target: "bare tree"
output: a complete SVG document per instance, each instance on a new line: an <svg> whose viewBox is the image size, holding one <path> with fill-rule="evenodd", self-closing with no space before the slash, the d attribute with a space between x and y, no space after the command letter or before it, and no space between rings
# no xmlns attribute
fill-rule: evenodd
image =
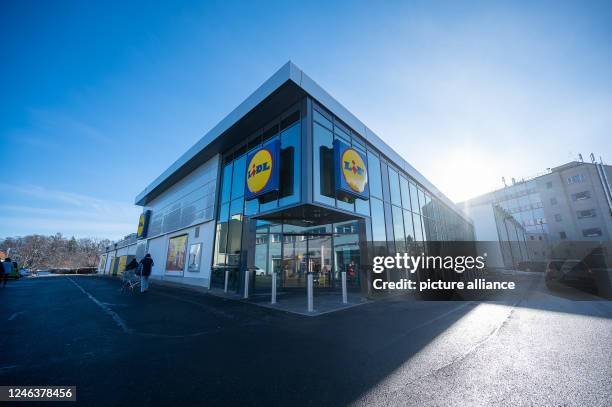
<svg viewBox="0 0 612 407"><path fill-rule="evenodd" d="M107 239L87 238L77 239L73 237L67 239L59 233L53 236L31 235L20 237L11 237L0 240L0 249L6 253L22 267L37 270L48 268L70 268L93 267L97 266L100 252L111 242Z"/></svg>

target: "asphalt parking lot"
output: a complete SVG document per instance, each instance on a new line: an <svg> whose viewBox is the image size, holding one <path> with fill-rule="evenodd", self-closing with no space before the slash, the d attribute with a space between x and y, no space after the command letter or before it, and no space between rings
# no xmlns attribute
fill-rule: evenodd
<svg viewBox="0 0 612 407"><path fill-rule="evenodd" d="M4 385L76 385L78 404L95 405L137 404L192 405L462 405L610 405L612 398L612 302L583 293L566 292L550 293L536 274L530 289L517 301L468 302L383 300L312 318L207 295L187 289L154 285L146 295L119 292L119 280L106 277L84 276L31 278L12 282L0 292L1 349L0 380Z"/></svg>

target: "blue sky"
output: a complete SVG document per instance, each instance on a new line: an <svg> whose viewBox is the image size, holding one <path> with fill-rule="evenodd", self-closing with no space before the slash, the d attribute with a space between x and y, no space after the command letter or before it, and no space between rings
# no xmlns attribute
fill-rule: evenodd
<svg viewBox="0 0 612 407"><path fill-rule="evenodd" d="M0 165L0 237L38 233L117 238L135 231L139 209L133 206L133 197L283 64L292 60L384 139L453 200L459 201L501 186L501 176L527 177L591 151L612 162L612 7L610 2L329 2L122 2L70 2L4 1L0 3L0 91L0 147L4 153Z"/></svg>

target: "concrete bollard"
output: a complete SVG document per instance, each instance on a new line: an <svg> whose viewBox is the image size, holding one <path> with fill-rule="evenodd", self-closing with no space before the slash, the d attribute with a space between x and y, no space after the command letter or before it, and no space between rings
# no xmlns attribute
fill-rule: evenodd
<svg viewBox="0 0 612 407"><path fill-rule="evenodd" d="M246 299L250 298L249 297L249 270L245 270L245 281L244 290L244 294L243 298Z"/></svg>
<svg viewBox="0 0 612 407"><path fill-rule="evenodd" d="M276 272L273 272L272 274L272 278L271 297L271 304L276 304L277 302L277 277Z"/></svg>
<svg viewBox="0 0 612 407"><path fill-rule="evenodd" d="M308 312L314 312L313 299L313 275L312 273L308 273L307 278L307 296L308 308Z"/></svg>
<svg viewBox="0 0 612 407"><path fill-rule="evenodd" d="M343 304L347 304L348 303L347 294L347 285L346 272L341 272L342 292L342 302Z"/></svg>
<svg viewBox="0 0 612 407"><path fill-rule="evenodd" d="M227 269L226 268L225 273L224 288L224 292L226 293L228 292L229 278L229 270Z"/></svg>

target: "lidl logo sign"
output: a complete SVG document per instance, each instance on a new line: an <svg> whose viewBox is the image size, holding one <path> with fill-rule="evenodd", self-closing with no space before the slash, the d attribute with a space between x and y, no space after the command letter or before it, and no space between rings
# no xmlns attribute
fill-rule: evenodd
<svg viewBox="0 0 612 407"><path fill-rule="evenodd" d="M350 147L345 143L337 139L334 143L334 152L336 171L336 189L341 192L348 194L352 196L367 199L368 197L368 185L367 168L364 158L360 152Z"/></svg>
<svg viewBox="0 0 612 407"><path fill-rule="evenodd" d="M246 199L250 199L278 189L278 155L279 143L276 141L248 155L246 174L246 186L245 191Z"/></svg>
<svg viewBox="0 0 612 407"><path fill-rule="evenodd" d="M345 180L351 190L358 193L363 193L367 182L367 175L365 163L358 152L353 149L349 148L344 151L341 158L342 168L342 173Z"/></svg>
<svg viewBox="0 0 612 407"><path fill-rule="evenodd" d="M137 232L137 238L144 238L147 236L149 220L151 212L151 210L146 210L140 215L139 220Z"/></svg>

